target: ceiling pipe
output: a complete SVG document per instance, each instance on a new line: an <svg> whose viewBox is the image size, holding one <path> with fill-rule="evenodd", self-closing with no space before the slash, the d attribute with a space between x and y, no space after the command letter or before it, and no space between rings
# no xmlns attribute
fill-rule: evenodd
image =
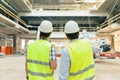
<svg viewBox="0 0 120 80"><path fill-rule="evenodd" d="M16 16L16 15L6 8L1 4L0 5L0 9L1 9L10 16L21 23L25 26L27 27L26 21L25 23L22 19L19 18L21 17Z"/></svg>
<svg viewBox="0 0 120 80"><path fill-rule="evenodd" d="M4 0L0 0L0 3L4 6L11 11L13 11L11 12L17 15L18 13L15 9L6 2Z"/></svg>
<svg viewBox="0 0 120 80"><path fill-rule="evenodd" d="M25 28L17 23L16 23L8 18L4 16L1 14L0 15L0 19L6 21L4 22L8 22L15 25L14 27L18 28L17 29L22 31L26 33L29 33L29 30Z"/></svg>
<svg viewBox="0 0 120 80"><path fill-rule="evenodd" d="M0 25L7 27L16 31L17 32L24 34L26 33L21 32L21 31L16 29L16 28L11 27L5 24L0 22Z"/></svg>

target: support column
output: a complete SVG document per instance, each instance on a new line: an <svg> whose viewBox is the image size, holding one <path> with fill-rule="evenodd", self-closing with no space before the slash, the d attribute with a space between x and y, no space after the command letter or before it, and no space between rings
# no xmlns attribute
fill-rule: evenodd
<svg viewBox="0 0 120 80"><path fill-rule="evenodd" d="M114 35L109 35L110 45L112 50L113 49L114 51Z"/></svg>
<svg viewBox="0 0 120 80"><path fill-rule="evenodd" d="M21 53L22 51L21 46L22 48L22 42L20 38L19 37L18 35L17 38L17 42L16 40L17 49L16 47L17 53Z"/></svg>
<svg viewBox="0 0 120 80"><path fill-rule="evenodd" d="M24 50L25 48L24 52L26 55L27 51L28 43L29 39L25 39L25 43Z"/></svg>
<svg viewBox="0 0 120 80"><path fill-rule="evenodd" d="M13 54L16 54L16 42L17 38L16 40L16 34L13 34Z"/></svg>

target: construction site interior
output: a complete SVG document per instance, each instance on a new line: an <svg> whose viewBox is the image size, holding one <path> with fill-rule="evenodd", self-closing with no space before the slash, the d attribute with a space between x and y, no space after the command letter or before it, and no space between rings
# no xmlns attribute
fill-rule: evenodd
<svg viewBox="0 0 120 80"><path fill-rule="evenodd" d="M95 76L95 80L120 80L120 0L0 0L0 80L26 80L25 67L25 63L28 45L35 41L36 41L38 28L43 20L48 20L52 22L53 26L53 31L49 39L55 46L56 52L57 61L58 65L56 70L55 71L55 80L59 80L59 67L62 54L61 51L66 45L69 41L66 37L65 33L64 32L64 27L67 21L72 20L76 21L78 23L80 31L79 34L80 34L79 38L82 39L84 38L83 34L84 34L83 30L87 31L84 33L87 34L91 43L93 52L93 56L95 61L95 69L96 71ZM109 45L110 50L106 51L107 52L102 52L100 47L103 43L103 42L108 45Z"/></svg>

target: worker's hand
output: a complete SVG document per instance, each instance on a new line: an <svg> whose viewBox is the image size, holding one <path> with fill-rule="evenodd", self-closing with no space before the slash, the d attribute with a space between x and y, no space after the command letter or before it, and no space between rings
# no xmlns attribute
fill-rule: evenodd
<svg viewBox="0 0 120 80"><path fill-rule="evenodd" d="M50 68L54 70L57 68L57 64L56 61L50 61Z"/></svg>

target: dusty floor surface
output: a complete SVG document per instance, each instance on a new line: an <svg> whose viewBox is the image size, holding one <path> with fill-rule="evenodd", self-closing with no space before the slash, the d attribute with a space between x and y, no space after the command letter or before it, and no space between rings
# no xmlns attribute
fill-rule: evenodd
<svg viewBox="0 0 120 80"><path fill-rule="evenodd" d="M23 56L19 55L13 55L9 56L0 56L0 80L26 80L25 77L25 65L24 67L25 61L25 56L21 55ZM98 59L97 58L95 67L96 69L96 75L95 80L120 80L120 59ZM58 75L59 71L58 73L59 64L58 65L58 67L56 71L55 72L55 80L58 80ZM58 64L60 61L60 58L56 59L58 60Z"/></svg>

